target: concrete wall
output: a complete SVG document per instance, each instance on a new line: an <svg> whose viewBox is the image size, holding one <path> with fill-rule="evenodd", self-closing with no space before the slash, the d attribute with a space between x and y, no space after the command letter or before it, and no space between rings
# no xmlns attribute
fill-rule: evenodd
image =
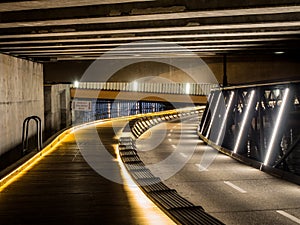
<svg viewBox="0 0 300 225"><path fill-rule="evenodd" d="M233 56L229 55L227 58L227 70L228 82L233 85L235 84L259 82L299 79L300 63L300 58L296 56L282 54L284 55L251 55L247 56L243 55L237 56ZM111 81L132 81L142 76L162 76L177 82L190 82L190 78L186 74L174 67L162 63L150 62L144 62L130 65L117 72L111 79ZM44 70L46 82L72 82L76 80L80 80L85 71L92 62L90 61L78 62L69 62L47 63ZM203 60L212 71L219 83L222 83L223 79L223 56L216 56L214 57L204 57Z"/></svg>
<svg viewBox="0 0 300 225"><path fill-rule="evenodd" d="M0 156L11 149L12 149L21 144L22 136L22 124L25 118L34 115L39 116L44 122L44 110L43 87L43 67L41 64L32 62L27 60L20 59L2 54L0 54L0 129ZM34 128L32 121L31 124L30 134L33 134Z"/></svg>
<svg viewBox="0 0 300 225"><path fill-rule="evenodd" d="M193 78L192 80L191 77L181 70L173 66L164 63L156 62L142 62L140 63L132 64L128 66L123 68L113 75L109 80L111 82L120 81L127 82L131 82L135 80L144 76L151 77L155 77L157 76L165 78L174 82L193 82ZM149 80L145 82L154 82L151 80Z"/></svg>
<svg viewBox="0 0 300 225"><path fill-rule="evenodd" d="M70 125L71 123L70 99L70 90L69 85L65 84L58 84L54 85L44 85L44 93L45 115L45 137L49 137L56 132Z"/></svg>
<svg viewBox="0 0 300 225"><path fill-rule="evenodd" d="M242 55L238 57L236 55L235 57L229 56L227 58L227 71L228 83L233 85L237 84L254 83L258 83L274 81L279 81L300 80L300 57L294 57L282 55L270 55L267 57L263 55L244 56ZM218 58L204 58L204 60L208 65L220 83L222 83L223 71L223 61L222 56Z"/></svg>

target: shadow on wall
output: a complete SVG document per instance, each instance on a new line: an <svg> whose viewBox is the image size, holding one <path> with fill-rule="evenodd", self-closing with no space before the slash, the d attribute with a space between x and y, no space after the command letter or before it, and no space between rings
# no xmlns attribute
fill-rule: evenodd
<svg viewBox="0 0 300 225"><path fill-rule="evenodd" d="M23 122L27 117L35 115L41 118L42 122L44 118L43 81L43 65L41 64L18 58L2 54L0 54L0 116L1 114L0 121L0 169L4 168L22 154L22 149L20 145L22 141L22 128ZM34 135L34 129L29 128L29 136Z"/></svg>
<svg viewBox="0 0 300 225"><path fill-rule="evenodd" d="M0 156L0 179L2 176L1 171L3 170L17 161L23 157L25 153L24 154L23 151L23 147L22 143L16 146L12 147L12 149L11 150L6 152ZM28 138L28 149L31 151L26 152L26 155L37 148L37 139L36 135L34 135L29 137ZM35 128L35 124L34 123L30 123L30 130L35 130L31 128Z"/></svg>
<svg viewBox="0 0 300 225"><path fill-rule="evenodd" d="M70 93L70 89L68 84L56 84L54 85L44 85L44 102L45 108L44 115L45 119L44 126L45 129L44 134L44 141L50 137L57 132L71 125L71 118Z"/></svg>

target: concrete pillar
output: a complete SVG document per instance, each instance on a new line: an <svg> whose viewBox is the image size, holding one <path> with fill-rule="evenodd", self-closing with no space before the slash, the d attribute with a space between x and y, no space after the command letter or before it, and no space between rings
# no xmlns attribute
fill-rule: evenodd
<svg viewBox="0 0 300 225"><path fill-rule="evenodd" d="M49 137L53 134L62 129L70 125L71 123L70 90L69 85L65 84L58 84L54 85L44 85L45 105L45 132L47 137Z"/></svg>

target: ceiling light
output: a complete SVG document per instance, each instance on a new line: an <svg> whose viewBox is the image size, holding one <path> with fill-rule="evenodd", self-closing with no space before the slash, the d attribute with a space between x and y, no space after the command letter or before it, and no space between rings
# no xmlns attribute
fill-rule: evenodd
<svg viewBox="0 0 300 225"><path fill-rule="evenodd" d="M77 88L79 87L79 82L78 81L74 81L74 87Z"/></svg>

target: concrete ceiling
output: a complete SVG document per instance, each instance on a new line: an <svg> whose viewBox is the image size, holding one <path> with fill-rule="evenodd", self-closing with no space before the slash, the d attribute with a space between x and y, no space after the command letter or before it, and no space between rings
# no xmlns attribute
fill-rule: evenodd
<svg viewBox="0 0 300 225"><path fill-rule="evenodd" d="M180 45L201 56L252 54L273 54L277 53L296 54L300 49L300 0L226 0L222 1L218 0L106 0L41 0L21 1L16 0L12 1L0 1L0 52L41 62L51 62L71 60L92 60L123 44L139 41L145 41L138 44L121 47L111 55L107 54L106 57L122 58L139 57L167 57L171 56L186 57L192 57L185 50L176 47L173 43Z"/></svg>

